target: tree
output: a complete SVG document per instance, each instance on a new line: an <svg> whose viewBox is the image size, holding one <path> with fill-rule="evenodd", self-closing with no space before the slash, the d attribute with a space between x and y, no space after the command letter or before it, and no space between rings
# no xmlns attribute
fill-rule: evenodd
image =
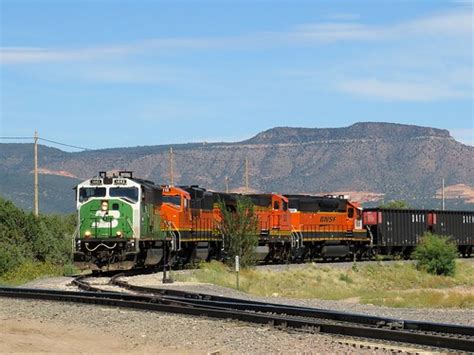
<svg viewBox="0 0 474 355"><path fill-rule="evenodd" d="M409 207L409 206L406 201L402 200L392 200L387 203L379 205L379 208L388 209L408 209Z"/></svg>
<svg viewBox="0 0 474 355"><path fill-rule="evenodd" d="M431 233L425 233L420 243L415 249L411 257L417 260L416 265L418 269L423 269L432 274L452 276L455 272L456 266L455 260L457 256L457 247L448 237L436 235Z"/></svg>
<svg viewBox="0 0 474 355"><path fill-rule="evenodd" d="M258 220L254 210L254 206L250 198L243 196L236 197L235 209L228 206L222 201L219 202L219 207L221 212L222 218L220 226L224 239L224 247L227 257L226 262L234 266L235 256L239 256L240 260L240 265L244 268L255 264L256 259L255 250L258 244Z"/></svg>
<svg viewBox="0 0 474 355"><path fill-rule="evenodd" d="M72 237L75 225L75 219L74 215L66 216L41 215L37 217L31 213L27 214L9 201L5 200L0 197L0 275L15 269L21 264L28 261L33 262L49 262L54 264L61 265L70 261L72 242Z"/></svg>

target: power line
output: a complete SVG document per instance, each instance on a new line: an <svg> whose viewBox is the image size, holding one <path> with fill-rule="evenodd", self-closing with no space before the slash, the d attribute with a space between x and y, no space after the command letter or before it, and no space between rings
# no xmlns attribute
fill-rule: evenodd
<svg viewBox="0 0 474 355"><path fill-rule="evenodd" d="M13 140L34 139L41 140L43 141L59 145L72 148L84 150L94 150L89 148L78 146L73 145L52 140L40 137L17 136L0 136L0 140Z"/></svg>
<svg viewBox="0 0 474 355"><path fill-rule="evenodd" d="M48 142L55 144L72 148L80 149L85 150L93 150L93 149L77 146L68 144L55 141L43 138L37 138L40 140Z"/></svg>

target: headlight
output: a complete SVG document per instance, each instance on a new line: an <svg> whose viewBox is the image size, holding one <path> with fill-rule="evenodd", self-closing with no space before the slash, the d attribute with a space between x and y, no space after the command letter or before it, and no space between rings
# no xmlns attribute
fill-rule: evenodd
<svg viewBox="0 0 474 355"><path fill-rule="evenodd" d="M122 232L121 231L117 231L116 233L117 237L120 237L118 238L122 237Z"/></svg>
<svg viewBox="0 0 474 355"><path fill-rule="evenodd" d="M87 238L91 236L91 232L88 230L86 230L84 234L85 237Z"/></svg>
<svg viewBox="0 0 474 355"><path fill-rule="evenodd" d="M103 211L107 211L108 209L108 203L107 201L103 201L101 205L102 212Z"/></svg>

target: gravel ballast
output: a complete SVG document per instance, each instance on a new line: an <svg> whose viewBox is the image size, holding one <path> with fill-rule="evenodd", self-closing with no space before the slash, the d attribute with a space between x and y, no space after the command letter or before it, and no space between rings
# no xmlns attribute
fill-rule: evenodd
<svg viewBox="0 0 474 355"><path fill-rule="evenodd" d="M45 301L21 300L0 298L0 320L5 326L0 327L0 352L7 351L38 352L36 351L59 352L66 349L70 352L87 352L96 351L116 353L119 348L122 352L173 353L194 353L198 354L217 353L261 354L276 353L360 353L363 349L355 349L348 345L340 344L341 338L320 334L282 331L266 326L258 326L236 321L217 320L197 317L121 309L110 307L73 304ZM52 337L50 347L45 350L45 338L57 332L59 328L61 342L67 341L72 345L69 349L66 344L58 344L59 336ZM25 342L25 339L36 336L39 331L45 333L39 340ZM83 348L79 343L82 337L85 341ZM10 325L17 322L17 328Z"/></svg>
<svg viewBox="0 0 474 355"><path fill-rule="evenodd" d="M63 348L53 348L60 345L52 343L53 351L61 352L66 348L79 346L73 341L80 335L89 339L88 347L92 352L95 346L109 346L111 351L167 353L299 353L348 353L375 352L374 348L355 348L345 344L347 339L331 335L284 331L265 326L254 325L236 321L211 319L171 314L119 309L111 307L71 304L26 300L0 299L0 320L10 326L0 331L0 351L44 351L35 342L18 348L18 343L5 344L2 339L11 339L3 333L9 330L15 334L14 321L21 325L19 332L26 328L39 337L44 330L44 338L58 331L69 332L70 338L61 336L65 343ZM277 296L261 297L210 284L183 282L176 282L172 284L162 284L162 273L120 278L134 285L175 289L273 303L280 303L394 318L468 325L474 326L474 310L456 309L413 309L382 307L371 305L358 304L354 300L332 301L313 299L291 299ZM71 284L72 278L64 277L41 279L21 286L23 287L55 289L77 291L76 287ZM91 278L87 281L104 289L126 292L118 287L107 285L109 278ZM288 265L273 265L262 267L285 270ZM178 273L193 272L184 269ZM337 267L350 267L348 263ZM354 339L350 339L348 343L355 343ZM376 350L385 354L386 350Z"/></svg>
<svg viewBox="0 0 474 355"><path fill-rule="evenodd" d="M251 295L231 289L210 284L177 282L173 284L161 284L162 274L158 274L142 275L121 279L134 285L156 287L163 287L222 296L233 297L271 303L277 303L325 309L378 316L403 319L469 325L474 326L474 310L466 309L432 309L400 308L384 307L366 304L361 304L349 301L337 301L314 299L296 299L280 297L263 297Z"/></svg>

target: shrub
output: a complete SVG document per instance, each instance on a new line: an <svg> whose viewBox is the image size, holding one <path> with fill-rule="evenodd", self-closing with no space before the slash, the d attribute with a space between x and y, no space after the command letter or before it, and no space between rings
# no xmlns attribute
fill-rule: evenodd
<svg viewBox="0 0 474 355"><path fill-rule="evenodd" d="M59 276L63 275L63 266L53 264L49 262L42 262L31 260L26 260L14 269L4 274L0 275L0 284L15 285L22 284L41 277L50 277Z"/></svg>
<svg viewBox="0 0 474 355"><path fill-rule="evenodd" d="M228 209L224 202L220 202L219 205L222 216L222 220L220 226L224 239L224 247L227 258L226 262L232 266L235 261L235 256L239 255L240 265L244 268L255 264L256 259L255 254L255 250L258 244L257 218L254 210L254 206L249 197L237 197L235 210Z"/></svg>
<svg viewBox="0 0 474 355"><path fill-rule="evenodd" d="M5 273L18 267L25 259L23 254L21 248L12 244L0 241L0 275Z"/></svg>
<svg viewBox="0 0 474 355"><path fill-rule="evenodd" d="M383 204L379 205L379 208L388 209L408 209L409 207L409 206L406 201L402 200L393 200Z"/></svg>
<svg viewBox="0 0 474 355"><path fill-rule="evenodd" d="M9 273L14 273L19 267L27 262L31 262L30 265L37 265L37 263L50 263L60 267L65 263L70 262L71 253L72 237L75 225L75 219L73 215L67 216L63 216L41 215L37 217L18 208L11 202L0 197L0 276ZM41 270L47 270L47 268Z"/></svg>
<svg viewBox="0 0 474 355"><path fill-rule="evenodd" d="M420 243L415 249L411 257L417 260L416 265L418 269L423 269L432 274L439 275L453 276L455 273L456 265L455 260L457 256L457 248L455 244L450 241L448 237L441 236L430 233L425 233Z"/></svg>

